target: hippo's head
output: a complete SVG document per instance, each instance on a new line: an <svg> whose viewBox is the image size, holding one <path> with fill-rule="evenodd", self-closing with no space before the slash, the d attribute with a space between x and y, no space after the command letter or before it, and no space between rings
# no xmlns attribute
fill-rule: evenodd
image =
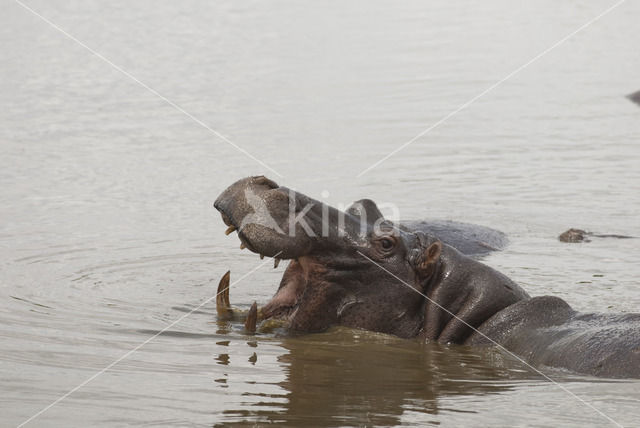
<svg viewBox="0 0 640 428"><path fill-rule="evenodd" d="M282 318L288 320L289 329L306 332L321 331L333 325L343 325L408 337L416 336L422 327L425 302L424 291L437 266L441 245L439 241L420 232L411 233L384 219L373 201L360 200L343 212L280 185L261 176L243 179L228 187L214 202L228 228L228 234L236 230L242 246L258 254L291 261L283 276L277 293L261 310L262 318Z"/></svg>

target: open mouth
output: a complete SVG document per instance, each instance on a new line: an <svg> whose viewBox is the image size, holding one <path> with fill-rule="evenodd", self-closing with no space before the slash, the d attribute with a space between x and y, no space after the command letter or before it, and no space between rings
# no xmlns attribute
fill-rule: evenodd
<svg viewBox="0 0 640 428"><path fill-rule="evenodd" d="M312 263L312 259L309 255L296 258L286 258L290 261L284 273L277 291L273 297L263 306L258 308L255 303L255 315L250 311L247 317L245 326L248 331L255 332L258 324L267 320L278 320L287 323L294 315L298 307L300 300L306 289L308 276L307 269ZM256 250L251 244L250 240L244 235L242 229L232 221L230 217L221 209L217 207L220 211L222 219L227 227L225 234L229 235L236 232L240 242L240 250L247 249L259 255L260 259L264 259L265 255ZM230 307L228 296L229 277L227 273L220 282L218 289L219 296L217 300L219 313L228 311ZM278 267L282 259L277 252L273 257L273 262L274 269Z"/></svg>
<svg viewBox="0 0 640 428"><path fill-rule="evenodd" d="M286 187L282 187L262 175L242 179L232 184L219 195L214 204L227 228L225 233L229 235L236 231L242 249L247 249L263 258L272 256L274 268L279 266L281 260L290 260L274 296L258 312L258 320L278 318L297 323L308 314L307 304L315 310L320 309L318 302L327 297L319 291L326 288L328 274L332 278L338 272L345 271L346 262L337 260L338 266L333 269L334 258L327 259L328 254L339 254L359 238L361 227L360 217L353 216ZM302 310L296 315L302 305Z"/></svg>

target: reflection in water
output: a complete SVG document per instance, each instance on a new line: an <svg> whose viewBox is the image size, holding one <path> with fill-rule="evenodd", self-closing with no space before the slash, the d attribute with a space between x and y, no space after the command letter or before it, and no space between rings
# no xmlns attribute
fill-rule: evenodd
<svg viewBox="0 0 640 428"><path fill-rule="evenodd" d="M347 424L390 425L399 423L404 412L417 412L425 414L436 414L440 411L439 400L444 396L497 394L512 389L515 379L522 379L530 375L518 368L517 363L507 363L492 351L474 349L460 346L446 347L435 344L424 344L373 333L339 328L323 334L284 338L281 344L288 352L278 359L284 366L287 379L279 384L286 392L286 404L282 404L282 395L273 395L274 401L270 403L268 394L246 392L246 396L259 395L261 399L241 409L228 409L225 413L226 421L239 425L253 424L256 420L290 426L341 426Z"/></svg>
<svg viewBox="0 0 640 428"><path fill-rule="evenodd" d="M224 354L219 354L216 358L217 363L223 365L229 365L230 361L230 356L227 354L226 354L222 353Z"/></svg>

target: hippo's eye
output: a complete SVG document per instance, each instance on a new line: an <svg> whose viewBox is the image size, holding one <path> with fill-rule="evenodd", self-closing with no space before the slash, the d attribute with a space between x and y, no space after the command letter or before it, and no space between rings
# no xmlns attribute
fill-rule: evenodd
<svg viewBox="0 0 640 428"><path fill-rule="evenodd" d="M387 251L392 249L393 248L395 243L394 242L392 239L388 238L383 238L379 241L382 248L382 249L387 250Z"/></svg>

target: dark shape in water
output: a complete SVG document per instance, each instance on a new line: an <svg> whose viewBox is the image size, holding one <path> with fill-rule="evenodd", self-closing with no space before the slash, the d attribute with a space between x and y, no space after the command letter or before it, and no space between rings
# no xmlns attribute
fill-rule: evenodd
<svg viewBox="0 0 640 428"><path fill-rule="evenodd" d="M559 241L564 242L570 243L583 242L591 242L590 237L607 238L630 239L635 237L631 236L612 234L597 234L580 229L570 228L558 237Z"/></svg>
<svg viewBox="0 0 640 428"><path fill-rule="evenodd" d="M628 98L633 102L639 105L640 105L640 90L628 95L627 98Z"/></svg>

